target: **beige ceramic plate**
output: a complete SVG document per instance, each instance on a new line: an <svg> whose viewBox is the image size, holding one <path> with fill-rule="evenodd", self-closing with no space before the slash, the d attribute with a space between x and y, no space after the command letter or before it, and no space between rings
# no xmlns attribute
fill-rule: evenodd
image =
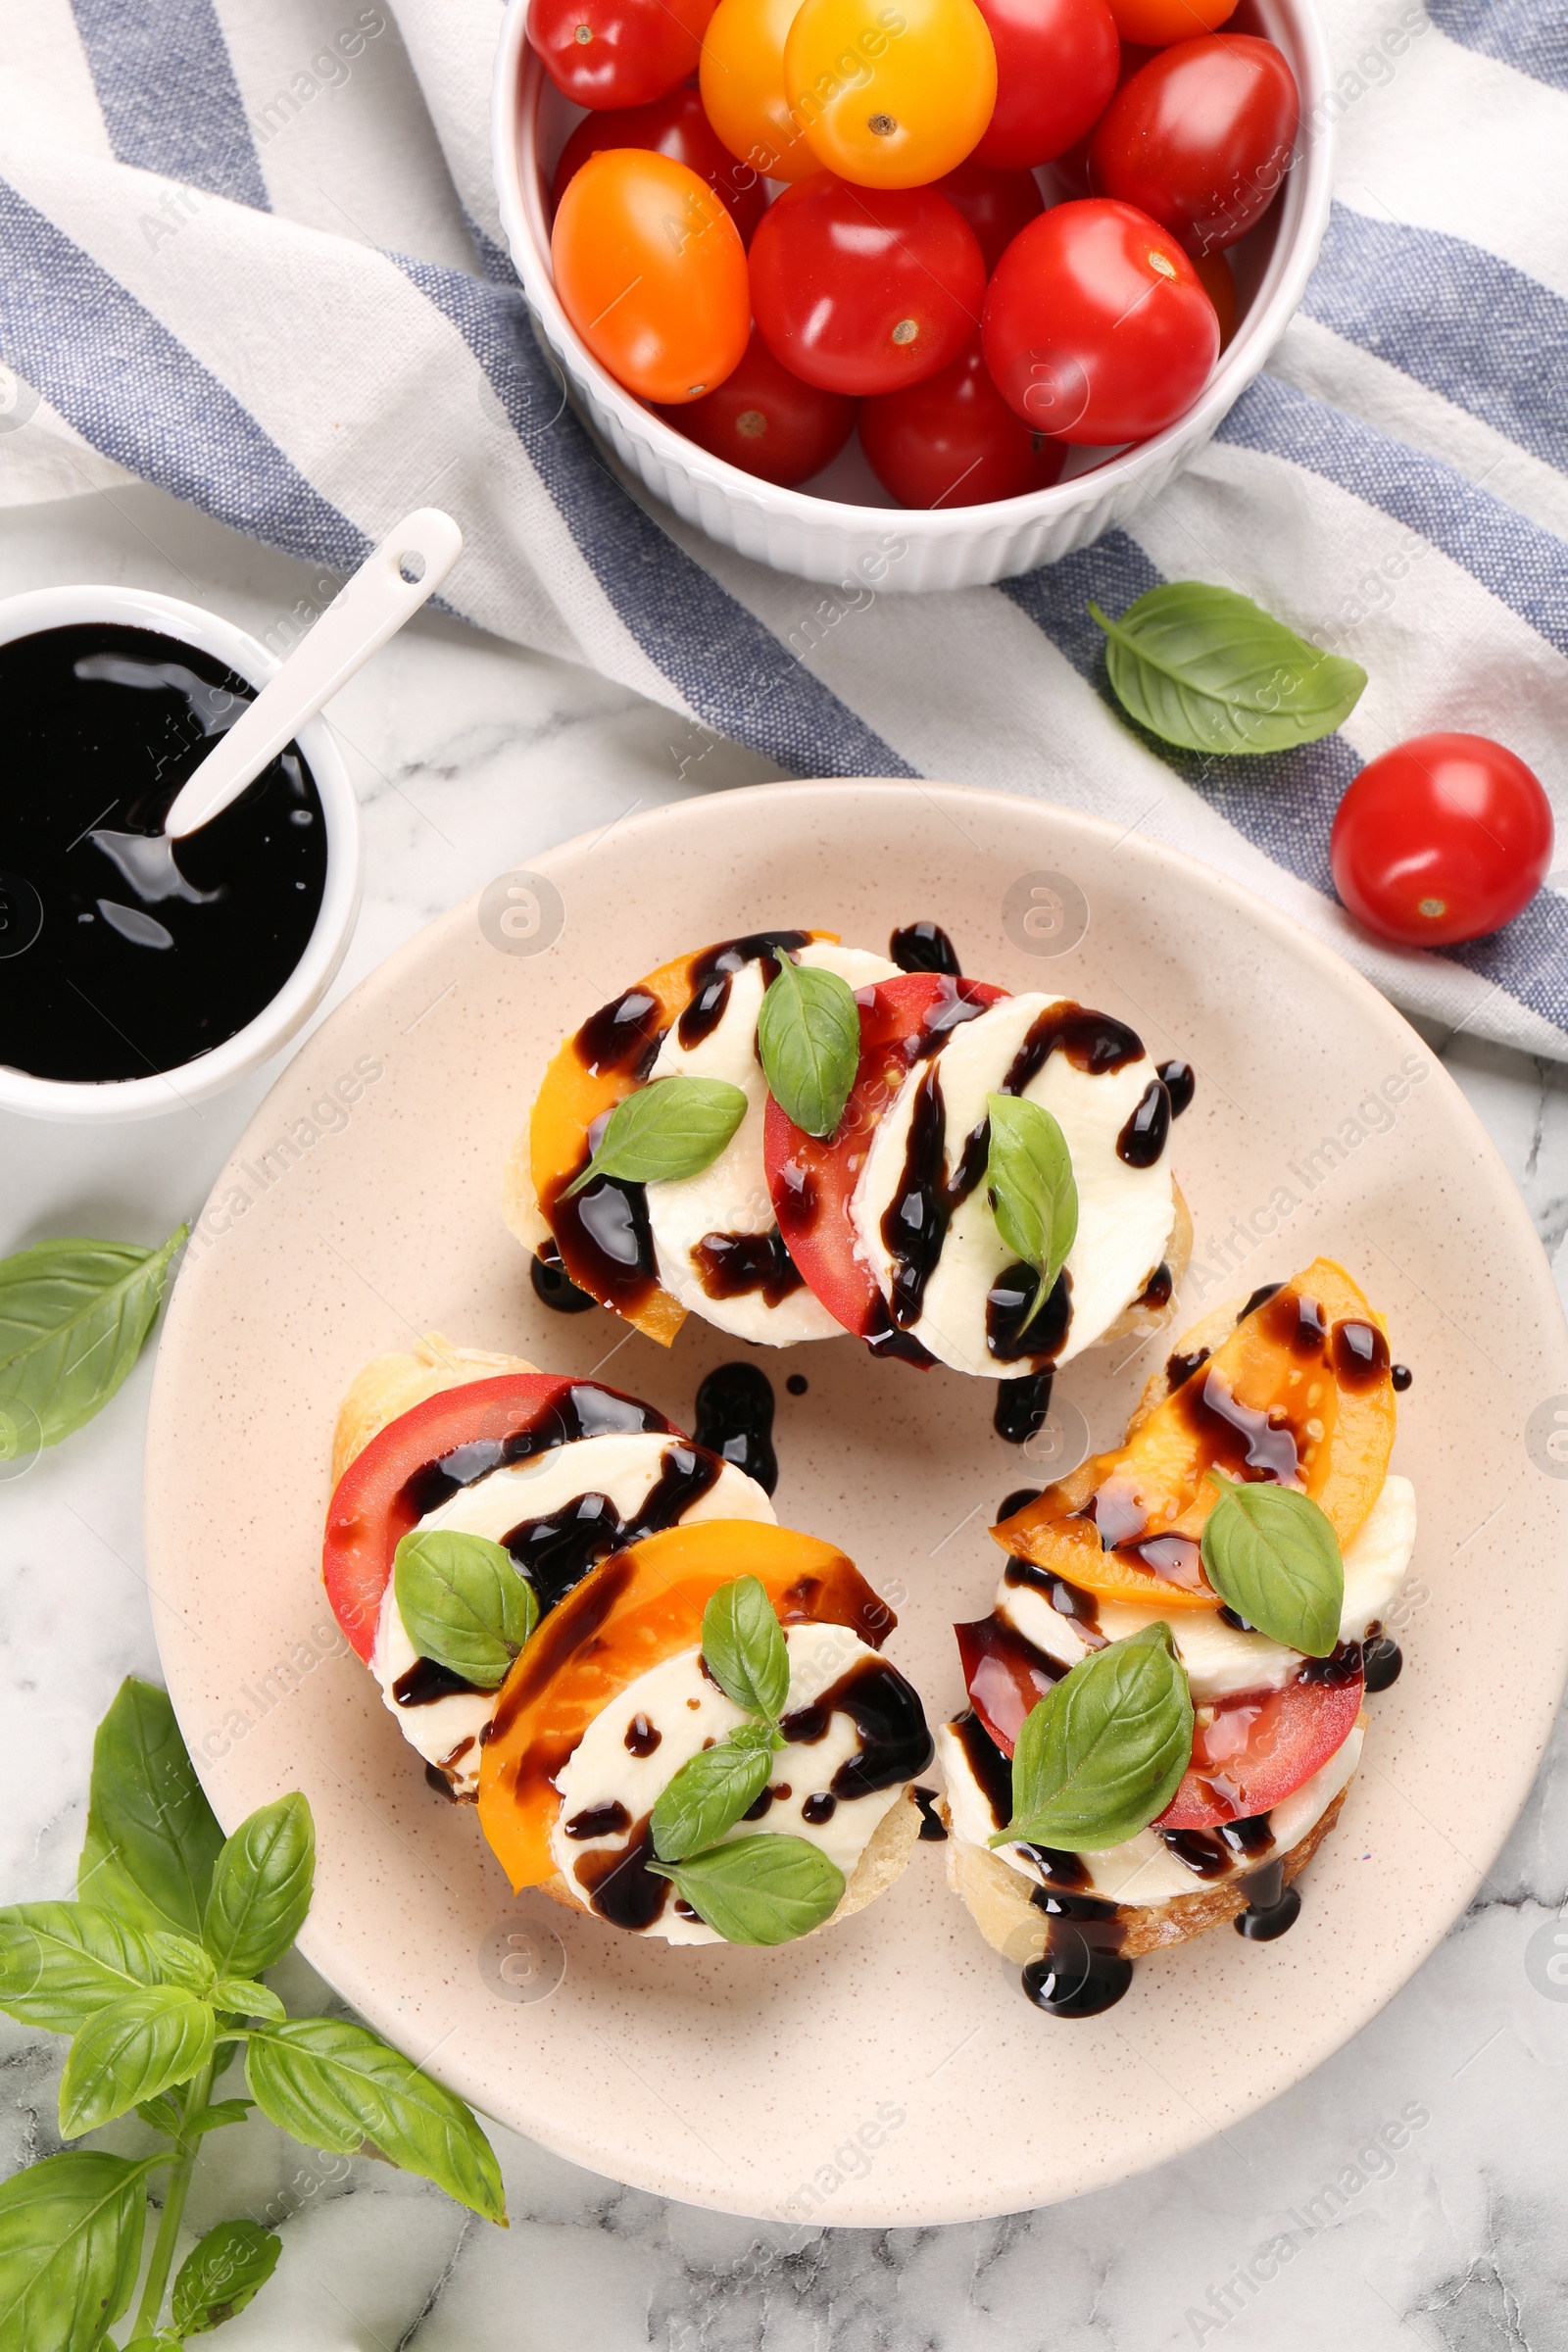
<svg viewBox="0 0 1568 2352"><path fill-rule="evenodd" d="M896 782L761 788L669 808L538 859L554 890L467 903L431 926L370 978L294 1059L220 1178L175 1292L159 1364L148 1458L149 1547L169 1687L224 1825L291 1787L307 1790L320 1837L317 1901L303 1942L309 1957L370 2021L483 2109L598 2173L726 2211L858 2226L947 2222L1029 2207L1118 2179L1180 2152L1293 2084L1377 2013L1463 1909L1527 1794L1564 1678L1568 1594L1561 1573L1568 1488L1542 1436L1568 1387L1568 1341L1542 1251L1512 1186L1459 1094L1408 1025L1331 953L1224 879L1141 838L1022 799ZM365 1359L426 1331L612 1380L687 1424L701 1375L747 1350L691 1322L668 1353L596 1311L570 1319L540 1308L498 1210L502 1159L557 1040L621 986L683 950L773 923L829 926L872 949L915 917L940 919L977 976L1074 996L1131 1020L1155 1054L1194 1061L1199 1093L1171 1147L1199 1236L1177 1324L1328 1251L1362 1279L1412 1372L1395 1461L1418 1483L1422 1520L1399 1684L1384 1695L1339 1830L1308 1872L1300 1923L1283 1942L1252 1946L1227 1931L1140 1964L1129 1996L1098 2021L1057 2024L1032 2009L944 1886L941 1846L924 1844L894 1892L841 1929L782 1951L668 1950L510 1892L468 1811L432 1794L358 1659L341 1653L318 1578L329 1438L338 1396ZM991 1385L870 1362L848 1339L774 1358L782 1519L843 1544L901 1613L890 1650L940 1715L962 1695L950 1624L987 1609L1001 1556L984 1532L1004 1493L1060 1465L1023 1457L993 1435ZM1059 1385L1062 1426L1113 1443L1159 1344L1133 1357L1075 1364Z"/></svg>

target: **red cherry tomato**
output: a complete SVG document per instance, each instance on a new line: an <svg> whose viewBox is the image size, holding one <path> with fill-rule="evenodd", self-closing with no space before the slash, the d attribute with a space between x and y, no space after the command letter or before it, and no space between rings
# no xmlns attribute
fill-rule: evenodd
<svg viewBox="0 0 1568 2352"><path fill-rule="evenodd" d="M956 207L931 187L892 190L853 186L824 172L786 189L764 216L751 249L751 296L756 324L776 358L796 374L826 389L852 395L883 393L934 374L956 356L975 331L985 292L985 268L975 236Z"/></svg>
<svg viewBox="0 0 1568 2352"><path fill-rule="evenodd" d="M1538 778L1513 753L1490 739L1461 733L1437 733L1410 740L1366 765L1339 804L1331 834L1331 860L1336 888L1348 911L1370 930L1405 946L1441 947L1484 936L1515 918L1535 895L1550 865L1554 835L1551 806Z"/></svg>
<svg viewBox="0 0 1568 2352"><path fill-rule="evenodd" d="M350 1642L365 1659L370 1657L381 1602L399 1541L433 1504L418 1493L419 1476L463 1448L479 1446L514 1446L507 1458L523 1458L529 1446L514 1443L525 1432L548 1430L557 1407L578 1387L594 1396L618 1397L651 1430L669 1433L674 1427L657 1412L599 1385L550 1375L507 1374L437 1393L388 1424L369 1441L340 1479L328 1507L321 1569L331 1606ZM490 1464L470 1457L465 1466L471 1477Z"/></svg>
<svg viewBox="0 0 1568 2352"><path fill-rule="evenodd" d="M1227 247L1248 232L1272 203L1289 168L1299 117L1298 93L1290 67L1274 43L1245 35L1223 35L1182 42L1159 53L1117 93L1094 134L1088 159L1094 192L1137 206L1177 235L1191 254L1202 254Z"/></svg>
<svg viewBox="0 0 1568 2352"><path fill-rule="evenodd" d="M1023 420L1071 443L1098 446L1142 441L1167 427L1192 405L1212 372L1220 342L1215 310L1177 240L1142 212L1111 200L1092 199L1058 205L1024 229L1003 256L986 294L983 323L984 356L1000 390Z"/></svg>
<svg viewBox="0 0 1568 2352"><path fill-rule="evenodd" d="M1239 0L1108 0L1123 41L1161 47L1214 30L1234 14Z"/></svg>
<svg viewBox="0 0 1568 2352"><path fill-rule="evenodd" d="M1091 194L1088 172L1088 159L1094 131L1092 128L1054 161L1054 172L1067 193L1081 197ZM1124 39L1120 44L1116 90L1120 90L1146 63L1158 52L1153 48L1128 42Z"/></svg>
<svg viewBox="0 0 1568 2352"><path fill-rule="evenodd" d="M788 1251L814 1294L847 1330L876 1343L890 1339L894 1330L872 1271L857 1253L850 1204L872 1132L913 1062L937 1037L1007 993L984 983L912 973L859 992L861 1052L856 1081L836 1130L830 1138L813 1138L797 1127L771 1097L766 1104L764 1162L771 1199Z"/></svg>
<svg viewBox="0 0 1568 2352"><path fill-rule="evenodd" d="M697 70L703 32L713 8L713 0L529 0L527 36L559 89L574 103L594 110L637 107L660 98Z"/></svg>
<svg viewBox="0 0 1568 2352"><path fill-rule="evenodd" d="M683 84L648 106L592 112L574 128L557 164L552 198L558 208L566 185L592 154L614 148L645 149L663 154L705 177L728 209L744 243L749 243L768 200L760 174L731 156L712 130L697 91Z"/></svg>
<svg viewBox="0 0 1568 2352"><path fill-rule="evenodd" d="M1024 424L1002 398L987 371L977 338L955 363L924 382L863 402L859 417L860 445L879 481L903 507L921 510L984 504L1047 487L1059 478L1066 456L1065 446Z"/></svg>
<svg viewBox="0 0 1568 2352"><path fill-rule="evenodd" d="M1192 1764L1156 1826L1177 1829L1204 1829L1266 1812L1299 1788L1337 1752L1352 1730L1363 1699L1363 1678L1358 1670L1347 1682L1298 1682L1279 1691L1240 1694L1218 1702L1211 1723L1196 1732Z"/></svg>
<svg viewBox="0 0 1568 2352"><path fill-rule="evenodd" d="M736 369L714 393L667 412L669 421L701 447L760 478L792 488L819 471L844 445L856 421L856 404L850 398L805 382L780 364L754 329L747 351Z"/></svg>
<svg viewBox="0 0 1568 2352"><path fill-rule="evenodd" d="M1001 169L1024 169L1058 156L1091 129L1104 110L1116 86L1120 48L1115 24L1105 0L975 0L990 30L997 57L998 94L990 122L973 151L974 160Z"/></svg>
<svg viewBox="0 0 1568 2352"><path fill-rule="evenodd" d="M997 171L969 159L933 185L957 208L977 237L988 277L1013 237L1046 208L1039 186L1029 171Z"/></svg>

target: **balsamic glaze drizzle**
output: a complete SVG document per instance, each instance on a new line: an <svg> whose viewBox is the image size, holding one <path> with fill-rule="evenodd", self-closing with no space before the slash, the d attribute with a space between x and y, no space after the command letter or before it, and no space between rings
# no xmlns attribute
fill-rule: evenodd
<svg viewBox="0 0 1568 2352"><path fill-rule="evenodd" d="M1009 1444L1024 1446L1042 1428L1049 1412L1054 1372L1049 1367L1036 1373L1000 1381L993 1422L997 1434Z"/></svg>
<svg viewBox="0 0 1568 2352"><path fill-rule="evenodd" d="M961 969L956 950L947 932L933 921L921 920L893 931L889 944L889 957L905 972L941 974L957 978Z"/></svg>
<svg viewBox="0 0 1568 2352"><path fill-rule="evenodd" d="M769 1231L761 1234L708 1232L692 1250L693 1261L706 1296L721 1301L760 1292L770 1308L804 1286L804 1278L788 1251L776 1223Z"/></svg>
<svg viewBox="0 0 1568 2352"><path fill-rule="evenodd" d="M555 1311L567 1314L577 1314L594 1306L598 1302L573 1283L566 1272L558 1248L553 1241L546 1241L533 1255L530 1264L530 1282L535 1295L543 1304Z"/></svg>
<svg viewBox="0 0 1568 2352"><path fill-rule="evenodd" d="M1170 1116L1178 1119L1191 1105L1196 1092L1196 1076L1191 1065L1183 1059L1175 1058L1158 1065L1158 1076L1165 1086L1170 1100Z"/></svg>
<svg viewBox="0 0 1568 2352"><path fill-rule="evenodd" d="M702 1381L696 1396L695 1426L698 1443L749 1474L769 1495L777 1489L778 1463L771 1437L775 1399L770 1382L758 1366L739 1360L718 1367Z"/></svg>

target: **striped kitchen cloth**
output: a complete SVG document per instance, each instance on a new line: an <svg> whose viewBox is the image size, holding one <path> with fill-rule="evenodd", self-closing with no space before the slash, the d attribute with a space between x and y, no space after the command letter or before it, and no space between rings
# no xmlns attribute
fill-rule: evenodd
<svg viewBox="0 0 1568 2352"><path fill-rule="evenodd" d="M142 477L319 568L324 596L402 512L434 500L457 514L467 547L450 596L463 616L505 637L590 664L670 709L673 769L701 783L705 750L729 736L803 773L944 776L1069 803L1187 849L1304 920L1409 1008L1543 1054L1568 1056L1568 861L1522 918L1494 938L1440 956L1381 951L1351 929L1333 897L1326 852L1331 811L1362 760L1409 734L1449 727L1500 736L1533 766L1568 816L1568 11L1555 0L1324 1L1337 72L1338 195L1319 269L1275 358L1187 474L1127 528L1058 564L990 589L924 597L825 591L738 559L629 493L577 420L532 337L503 245L488 165L488 91L500 11L483 0L0 0L0 499L21 503ZM1114 718L1089 598L1112 611L1170 576L1235 584L1317 641L1360 661L1372 683L1341 734L1293 755L1211 767L1157 755Z"/></svg>

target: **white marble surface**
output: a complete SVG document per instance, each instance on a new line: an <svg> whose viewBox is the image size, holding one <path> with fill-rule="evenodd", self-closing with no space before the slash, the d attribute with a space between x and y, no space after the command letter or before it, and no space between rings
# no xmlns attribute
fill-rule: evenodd
<svg viewBox="0 0 1568 2352"><path fill-rule="evenodd" d="M513 2227L503 2235L383 2165L310 2160L263 2123L220 2136L204 2165L190 2212L197 2230L232 2212L272 2217L286 2243L277 2278L221 2338L235 2352L544 2352L667 2347L669 2352L1070 2352L1204 2343L1382 2352L1422 2344L1457 2352L1540 2352L1564 2340L1568 1984L1552 1989L1542 1966L1568 1896L1568 1741L1559 1737L1519 1827L1477 1902L1424 1970L1374 2025L1293 2094L1181 2162L1069 2205L972 2227L879 2233L767 2228L662 2203L583 2173L501 2132ZM366 807L367 907L337 997L431 914L538 849L641 806L767 774L752 756L686 736L660 712L586 675L426 619L378 660L332 708ZM147 1358L98 1423L0 1491L0 1891L11 1901L70 1892L81 1831L92 1729L124 1672L158 1676L154 1603L140 1573L140 1448L151 1363ZM154 1239L192 1209L268 1081L267 1073L214 1105L97 1139L0 1117L0 1253L61 1231ZM115 577L210 602L262 634L310 583L304 572L140 488L0 514L0 593L57 581ZM1518 1181L1560 1280L1568 1288L1568 1072L1461 1038L1438 1042ZM64 2043L0 2022L0 2170L56 2146L55 2098ZM1398 2154L1357 2163L1377 2129L1405 2117ZM288 1990L307 2008L326 2005L327 1989L297 1962ZM1246 2278L1237 2270L1285 2235L1273 2258Z"/></svg>

